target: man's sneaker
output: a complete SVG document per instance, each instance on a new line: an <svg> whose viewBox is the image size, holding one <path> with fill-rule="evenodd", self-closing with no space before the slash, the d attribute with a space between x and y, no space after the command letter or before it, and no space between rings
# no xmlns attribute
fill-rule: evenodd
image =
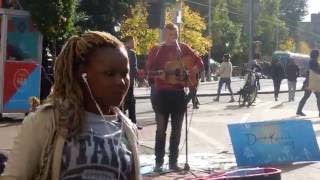
<svg viewBox="0 0 320 180"><path fill-rule="evenodd" d="M296 115L305 116L306 116L306 114L302 112L297 112Z"/></svg>
<svg viewBox="0 0 320 180"><path fill-rule="evenodd" d="M180 167L176 164L169 164L169 168L170 170L178 172L178 171L182 171L184 169Z"/></svg>
<svg viewBox="0 0 320 180"><path fill-rule="evenodd" d="M219 100L220 99L217 98L213 99L213 101L219 102Z"/></svg>
<svg viewBox="0 0 320 180"><path fill-rule="evenodd" d="M235 102L235 99L233 98L228 102L230 103Z"/></svg>
<svg viewBox="0 0 320 180"><path fill-rule="evenodd" d="M143 126L137 125L137 129L140 130L144 129L143 128Z"/></svg>
<svg viewBox="0 0 320 180"><path fill-rule="evenodd" d="M153 170L155 172L162 172L163 170L163 168L161 164L156 164Z"/></svg>

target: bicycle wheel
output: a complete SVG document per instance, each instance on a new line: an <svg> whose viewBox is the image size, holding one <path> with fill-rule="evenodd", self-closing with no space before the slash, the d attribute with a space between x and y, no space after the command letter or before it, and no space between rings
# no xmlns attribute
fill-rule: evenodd
<svg viewBox="0 0 320 180"><path fill-rule="evenodd" d="M253 102L255 102L257 95L257 87L255 86L253 87L252 88L252 89L249 95L248 96L248 106L252 105Z"/></svg>

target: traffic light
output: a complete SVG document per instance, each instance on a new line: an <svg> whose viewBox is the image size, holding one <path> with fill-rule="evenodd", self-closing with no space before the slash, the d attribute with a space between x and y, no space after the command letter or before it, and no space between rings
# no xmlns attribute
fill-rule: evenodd
<svg viewBox="0 0 320 180"><path fill-rule="evenodd" d="M148 0L147 3L147 11L148 13L147 22L150 28L160 28L161 24L161 18L162 14L161 12L164 5L164 0Z"/></svg>

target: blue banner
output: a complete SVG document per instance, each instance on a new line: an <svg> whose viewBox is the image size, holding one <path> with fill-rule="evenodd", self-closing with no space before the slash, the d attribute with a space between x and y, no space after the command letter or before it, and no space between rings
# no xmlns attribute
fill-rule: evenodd
<svg viewBox="0 0 320 180"><path fill-rule="evenodd" d="M249 123L229 124L228 127L238 167L239 166L244 166L249 167L269 165L276 165L285 164L302 161L320 161L320 153L316 138L311 121L309 120L282 120L280 121L275 121L255 122Z"/></svg>

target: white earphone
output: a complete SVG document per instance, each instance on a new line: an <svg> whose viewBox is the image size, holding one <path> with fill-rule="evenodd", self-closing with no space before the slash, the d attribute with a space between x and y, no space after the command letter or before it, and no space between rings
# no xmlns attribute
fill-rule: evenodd
<svg viewBox="0 0 320 180"><path fill-rule="evenodd" d="M87 73L82 73L82 77L86 82L87 80Z"/></svg>
<svg viewBox="0 0 320 180"><path fill-rule="evenodd" d="M94 97L89 84L87 78L87 73L82 73L82 79L83 79L85 83L87 88L88 88L91 98L95 104L102 118L105 120L105 118L100 106L99 105L96 100L95 97ZM118 167L119 165L118 170L118 178L117 178L118 180L120 179L121 165L121 161L119 155L119 151L121 143L120 142L122 138L123 124L121 123L123 123L121 120L120 127L120 135L118 141L119 142L117 146L113 145L114 146L116 147L117 151L117 155ZM108 136L112 136L117 133L111 133L113 134L109 134ZM114 141L111 142L114 143Z"/></svg>

